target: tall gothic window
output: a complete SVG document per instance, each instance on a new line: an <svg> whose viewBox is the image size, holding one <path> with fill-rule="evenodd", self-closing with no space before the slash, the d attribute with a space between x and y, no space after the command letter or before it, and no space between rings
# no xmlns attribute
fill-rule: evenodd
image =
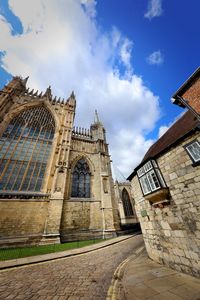
<svg viewBox="0 0 200 300"><path fill-rule="evenodd" d="M41 106L28 109L23 111L11 120L5 131L0 139L0 190L7 191L35 191L39 192L41 189L47 163L51 148L54 135L55 127L54 119L48 110L45 107Z"/></svg>
<svg viewBox="0 0 200 300"><path fill-rule="evenodd" d="M132 207L130 200L130 198L128 193L126 189L124 188L122 192L122 200L125 216L129 217L127 216L132 216L134 215Z"/></svg>
<svg viewBox="0 0 200 300"><path fill-rule="evenodd" d="M72 197L85 198L89 198L90 196L90 172L89 167L87 163L84 158L81 158L77 163L74 168L72 176L72 188L71 195Z"/></svg>

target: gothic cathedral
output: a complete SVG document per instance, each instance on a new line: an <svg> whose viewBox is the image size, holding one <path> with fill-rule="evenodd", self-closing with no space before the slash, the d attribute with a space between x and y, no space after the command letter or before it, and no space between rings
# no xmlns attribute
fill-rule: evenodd
<svg viewBox="0 0 200 300"><path fill-rule="evenodd" d="M1 222L0 227L1 245L7 246L29 244L57 243L71 240L97 238L106 238L114 236L119 228L119 215L111 172L110 157L106 141L105 130L97 115L89 130L74 127L74 118L76 106L76 102L74 93L66 100L57 99L52 97L51 88L47 88L45 93L39 93L26 88L27 78L14 77L9 84L0 91L0 216Z"/></svg>

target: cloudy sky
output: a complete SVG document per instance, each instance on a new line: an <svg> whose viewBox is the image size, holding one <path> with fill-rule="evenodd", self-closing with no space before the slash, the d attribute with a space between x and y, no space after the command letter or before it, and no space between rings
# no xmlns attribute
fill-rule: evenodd
<svg viewBox="0 0 200 300"><path fill-rule="evenodd" d="M30 76L27 86L44 91L50 84L54 95L67 98L73 89L77 99L77 107L75 125L89 127L93 120L95 108L107 130L107 139L110 146L110 151L115 169L127 176L140 161L150 146L173 122L182 111L170 103L170 97L176 90L198 66L199 62L200 45L197 41L199 36L199 20L200 0L185 1L179 0L45 0L0 0L0 87L4 86L13 75Z"/></svg>

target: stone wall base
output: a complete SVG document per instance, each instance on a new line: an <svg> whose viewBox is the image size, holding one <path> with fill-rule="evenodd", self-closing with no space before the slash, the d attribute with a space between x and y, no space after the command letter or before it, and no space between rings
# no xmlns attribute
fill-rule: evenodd
<svg viewBox="0 0 200 300"><path fill-rule="evenodd" d="M35 245L38 245L41 239L41 235L31 235L29 236L18 236L3 238L0 239L0 248L12 248L23 247Z"/></svg>
<svg viewBox="0 0 200 300"><path fill-rule="evenodd" d="M61 242L76 241L82 240L101 239L107 239L112 238L117 236L116 231L114 230L104 230L106 231L100 230L81 230L77 231L73 230L75 231L69 231L67 234L65 231L65 234L61 235Z"/></svg>
<svg viewBox="0 0 200 300"><path fill-rule="evenodd" d="M56 244L60 244L60 235L58 234L44 234L42 237L42 238L38 244L41 245Z"/></svg>
<svg viewBox="0 0 200 300"><path fill-rule="evenodd" d="M164 258L161 258L161 256L155 255L152 251L150 252L147 251L149 258L150 258L158 263L165 265L179 272L181 272L195 277L200 278L200 271L198 261L189 260L189 259L182 257L175 256L171 255L173 258L173 260L171 259L168 260ZM187 263L188 265L185 264ZM170 257L170 254L169 256Z"/></svg>

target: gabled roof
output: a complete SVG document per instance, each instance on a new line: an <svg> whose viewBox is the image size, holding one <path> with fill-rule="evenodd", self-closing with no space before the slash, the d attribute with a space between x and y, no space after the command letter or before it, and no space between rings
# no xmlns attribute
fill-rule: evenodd
<svg viewBox="0 0 200 300"><path fill-rule="evenodd" d="M185 138L188 134L197 129L200 129L199 123L197 119L193 114L192 112L188 111L184 114L184 115L173 124L158 141L153 144L146 153L144 157L141 162L129 176L129 177L126 179L131 180L136 173L137 169L150 159L154 159L161 155L163 153L167 151L167 150L178 142Z"/></svg>

